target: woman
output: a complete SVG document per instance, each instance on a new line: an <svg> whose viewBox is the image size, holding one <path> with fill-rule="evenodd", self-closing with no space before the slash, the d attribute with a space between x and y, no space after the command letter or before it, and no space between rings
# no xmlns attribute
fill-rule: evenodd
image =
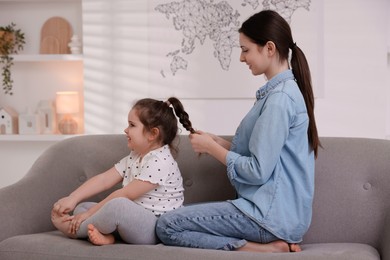
<svg viewBox="0 0 390 260"><path fill-rule="evenodd" d="M256 92L257 101L241 122L231 143L217 136L199 131L189 136L195 152L209 154L227 166L227 175L237 192L237 199L229 201L188 206L168 213L160 217L156 227L157 235L165 244L170 245L212 249L264 252L277 252L300 251L299 243L309 227L311 219L314 188L314 161L320 144L317 132L314 115L314 98L311 83L310 71L304 54L293 40L289 24L277 13L268 9L254 15L244 22L239 31L241 50L240 61L246 63L254 76L264 74L269 81ZM291 62L292 71L288 61L290 49L292 53Z"/></svg>

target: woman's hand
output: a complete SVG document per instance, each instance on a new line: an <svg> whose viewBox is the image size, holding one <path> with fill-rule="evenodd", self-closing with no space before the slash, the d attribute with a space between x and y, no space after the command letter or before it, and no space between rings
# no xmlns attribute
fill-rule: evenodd
<svg viewBox="0 0 390 260"><path fill-rule="evenodd" d="M52 211L58 215L61 216L70 212L76 207L77 201L70 196L68 196L63 198L62 198L55 203L54 203Z"/></svg>
<svg viewBox="0 0 390 260"><path fill-rule="evenodd" d="M194 151L201 154L205 153L209 154L225 165L226 165L226 158L228 151L227 149L230 148L230 142L227 141L212 134L202 132L197 130L195 134L190 134L189 137Z"/></svg>
<svg viewBox="0 0 390 260"><path fill-rule="evenodd" d="M189 135L190 141L192 145L193 150L198 153L209 153L209 148L211 144L211 143L215 142L213 135L200 131L196 131L196 133L195 134L191 134Z"/></svg>

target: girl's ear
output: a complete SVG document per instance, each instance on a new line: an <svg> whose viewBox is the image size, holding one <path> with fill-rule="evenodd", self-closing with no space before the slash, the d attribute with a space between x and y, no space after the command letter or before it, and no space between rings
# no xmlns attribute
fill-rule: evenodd
<svg viewBox="0 0 390 260"><path fill-rule="evenodd" d="M151 141L156 141L154 140L158 139L158 138L160 134L160 132L159 128L155 127L153 128L152 128L150 132L149 139Z"/></svg>

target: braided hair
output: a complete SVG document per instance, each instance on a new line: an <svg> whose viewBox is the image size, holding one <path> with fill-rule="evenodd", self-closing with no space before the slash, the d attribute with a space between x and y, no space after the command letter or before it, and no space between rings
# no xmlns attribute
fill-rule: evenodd
<svg viewBox="0 0 390 260"><path fill-rule="evenodd" d="M137 112L137 114L146 131L150 131L154 128L158 128L160 132L159 140L165 145L166 144L171 145L177 135L178 131L177 117L185 129L191 133L195 133L188 115L185 110L180 100L174 97L171 97L165 102L149 98L141 99L137 101L133 107Z"/></svg>

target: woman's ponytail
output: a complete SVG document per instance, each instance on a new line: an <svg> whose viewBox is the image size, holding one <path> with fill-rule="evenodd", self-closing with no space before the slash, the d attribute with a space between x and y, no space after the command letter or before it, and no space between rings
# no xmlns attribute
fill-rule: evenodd
<svg viewBox="0 0 390 260"><path fill-rule="evenodd" d="M315 120L314 109L314 96L312 86L311 75L308 63L304 54L300 48L294 42L291 46L292 52L291 64L292 70L298 86L304 98L309 119L308 136L309 141L314 151L316 158L318 153L318 147L321 146L319 139Z"/></svg>

